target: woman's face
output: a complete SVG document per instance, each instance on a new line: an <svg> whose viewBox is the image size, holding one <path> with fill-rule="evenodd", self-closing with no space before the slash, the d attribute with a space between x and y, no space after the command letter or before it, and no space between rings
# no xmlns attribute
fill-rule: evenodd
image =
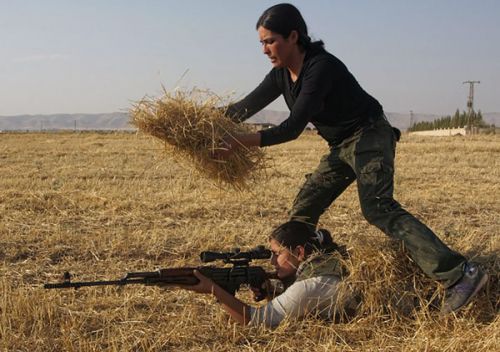
<svg viewBox="0 0 500 352"><path fill-rule="evenodd" d="M277 277L281 279L287 278L293 276L296 272L299 265L304 259L303 251L303 247L299 246L293 251L291 251L285 247L283 247L280 243L273 239L271 239L270 242L271 251L272 251L271 263L275 268Z"/></svg>
<svg viewBox="0 0 500 352"><path fill-rule="evenodd" d="M297 32L293 31L286 39L280 34L271 31L261 26L258 29L259 39L262 45L263 53L269 57L273 66L279 68L288 67L291 62L293 62L294 55L299 53L297 41L298 37Z"/></svg>

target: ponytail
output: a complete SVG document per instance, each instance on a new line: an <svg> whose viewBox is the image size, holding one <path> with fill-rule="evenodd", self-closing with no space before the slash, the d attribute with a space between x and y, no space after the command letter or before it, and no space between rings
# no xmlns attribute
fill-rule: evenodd
<svg viewBox="0 0 500 352"><path fill-rule="evenodd" d="M298 246L303 246L305 250L305 254L308 255L315 251L330 252L340 248L333 240L330 232L325 229L321 229L314 231L311 226L303 222L295 221L290 221L279 226L271 233L270 238L271 239L275 240L283 246L291 250L295 249Z"/></svg>

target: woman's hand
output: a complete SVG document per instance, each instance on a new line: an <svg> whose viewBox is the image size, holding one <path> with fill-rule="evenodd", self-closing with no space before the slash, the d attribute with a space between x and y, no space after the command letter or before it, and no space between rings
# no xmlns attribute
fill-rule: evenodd
<svg viewBox="0 0 500 352"><path fill-rule="evenodd" d="M205 276L197 270L194 270L193 272L194 276L200 281L197 284L193 285L179 285L180 288L196 292L196 293L207 294L211 294L214 290L214 288L216 285L213 281Z"/></svg>
<svg viewBox="0 0 500 352"><path fill-rule="evenodd" d="M262 283L261 287L255 287L251 286L250 289L252 291L254 300L257 302L261 301L265 299L267 300L271 300L274 298L274 294L275 288L271 281L270 280L266 280Z"/></svg>
<svg viewBox="0 0 500 352"><path fill-rule="evenodd" d="M253 294L253 298L255 302L258 302L263 300L267 298L267 292L262 288L254 287L250 287L251 290Z"/></svg>
<svg viewBox="0 0 500 352"><path fill-rule="evenodd" d="M231 157L232 154L240 148L259 147L261 139L260 133L252 133L248 134L236 134L228 135L224 136L218 147L214 149L213 154L214 158L220 160L226 160Z"/></svg>
<svg viewBox="0 0 500 352"><path fill-rule="evenodd" d="M221 160L225 160L229 159L232 154L241 146L241 141L240 143L238 139L238 135L225 135L217 148L214 149L213 155L215 159Z"/></svg>
<svg viewBox="0 0 500 352"><path fill-rule="evenodd" d="M250 308L231 294L223 289L212 280L208 278L197 270L193 270L193 275L200 281L194 285L179 285L178 287L195 292L203 294L213 294L223 307L231 316L235 321L243 325L247 325L250 321Z"/></svg>

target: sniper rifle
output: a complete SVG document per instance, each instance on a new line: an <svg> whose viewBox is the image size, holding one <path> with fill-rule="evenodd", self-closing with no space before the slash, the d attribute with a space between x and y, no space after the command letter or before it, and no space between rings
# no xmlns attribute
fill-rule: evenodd
<svg viewBox="0 0 500 352"><path fill-rule="evenodd" d="M250 266L249 263L255 259L267 259L271 257L271 251L261 246L259 246L246 252L242 252L237 248L230 252L215 252L205 251L200 254L200 259L204 263L220 260L226 264L231 264L231 267L219 267L211 266L167 268L149 272L129 272L122 278L117 280L101 281L85 281L77 282L71 281L71 274L65 271L63 282L55 283L47 283L43 285L45 289L79 288L93 286L108 286L110 285L121 286L132 284L154 285L161 286L192 285L196 285L199 281L194 275L194 270L197 270L205 276L209 278L225 290L233 295L243 285L261 288L267 280L274 277L272 273L267 273L261 266ZM267 292L262 292L262 296L256 299L263 299Z"/></svg>

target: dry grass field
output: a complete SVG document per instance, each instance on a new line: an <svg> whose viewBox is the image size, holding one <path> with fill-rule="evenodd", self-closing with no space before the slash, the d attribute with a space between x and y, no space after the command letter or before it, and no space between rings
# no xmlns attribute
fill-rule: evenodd
<svg viewBox="0 0 500 352"><path fill-rule="evenodd" d="M386 351L500 351L499 285L500 219L500 136L426 138L405 136L398 145L396 169L396 198L412 213L423 220L450 246L483 264L491 274L488 285L472 304L457 314L443 317L426 305L426 296L443 292L435 282L424 277L399 246L365 221L360 212L355 186L351 186L322 217L321 225L331 231L338 242L347 244L352 254L353 285L363 292L364 300L355 318L335 324L311 319L300 322L289 321L274 330L242 327L233 324L212 298L180 290L140 286L89 288L77 290L43 290L42 283L60 281L63 271L72 271L75 280L115 279L130 271L151 271L158 268L199 264L198 253L204 250L247 248L266 243L270 230L287 219L287 211L306 174L314 168L326 147L316 135L306 134L294 142L267 149L268 166L266 177L245 192L221 189L164 156L161 145L144 136L129 134L56 133L52 134L0 134L0 351ZM251 295L243 290L237 295L249 301Z"/></svg>

